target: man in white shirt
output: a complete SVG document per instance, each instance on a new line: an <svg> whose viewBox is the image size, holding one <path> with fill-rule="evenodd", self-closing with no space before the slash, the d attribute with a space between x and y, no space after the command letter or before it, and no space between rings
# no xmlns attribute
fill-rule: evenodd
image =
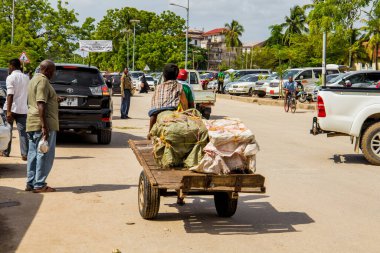
<svg viewBox="0 0 380 253"><path fill-rule="evenodd" d="M12 59L9 63L9 71L10 75L6 78L7 96L6 101L3 109L6 111L7 120L13 129L13 122L16 121L17 127L19 133L20 139L20 148L21 152L22 160L26 161L28 152L28 143L26 131L26 123L28 108L27 103L28 89L29 79L26 75L21 72L21 63L19 59ZM6 150L1 154L6 157L9 157L11 151L11 147L12 137Z"/></svg>

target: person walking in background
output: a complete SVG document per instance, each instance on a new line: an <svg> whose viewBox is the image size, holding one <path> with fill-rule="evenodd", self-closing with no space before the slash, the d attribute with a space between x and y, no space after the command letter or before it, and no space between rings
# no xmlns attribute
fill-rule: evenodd
<svg viewBox="0 0 380 253"><path fill-rule="evenodd" d="M194 100L194 93L192 88L188 83L188 72L184 69L180 69L177 77L177 81L181 84L183 85L183 90L185 93L189 104L189 108L193 108L195 107Z"/></svg>
<svg viewBox="0 0 380 253"><path fill-rule="evenodd" d="M23 74L21 71L21 63L19 59L12 59L9 63L9 75L6 80L7 94L6 101L3 108L6 114L7 120L13 130L14 121L16 122L18 133L19 131L21 157L23 161L27 161L28 147L26 129L26 122L28 109L27 104L27 100L29 79L27 75ZM1 154L6 157L9 157L11 150L12 142L12 138L11 138L7 149Z"/></svg>
<svg viewBox="0 0 380 253"><path fill-rule="evenodd" d="M52 168L55 157L56 135L59 129L58 110L58 104L64 100L62 98L58 98L54 89L51 85L49 80L51 80L55 72L55 63L49 60L45 60L40 65L40 73L35 74L28 87L28 105L27 130L29 141L29 148L27 170L27 174L26 191L33 191L34 193L53 192L56 190L46 185L46 180ZM41 146L39 145L40 141L48 141L48 146L47 150L42 150Z"/></svg>
<svg viewBox="0 0 380 253"><path fill-rule="evenodd" d="M129 112L131 96L132 86L132 82L131 77L130 77L128 68L126 67L124 70L123 75L122 73L120 88L121 86L121 93L122 97L121 106L121 119L130 119L129 115L128 117Z"/></svg>
<svg viewBox="0 0 380 253"><path fill-rule="evenodd" d="M220 69L218 74L217 76L218 84L218 88L217 92L220 93L222 93L223 95L224 91L224 85L225 73Z"/></svg>
<svg viewBox="0 0 380 253"><path fill-rule="evenodd" d="M143 74L140 78L140 92L138 93L148 93L149 89L149 85L147 81L146 80L145 74Z"/></svg>

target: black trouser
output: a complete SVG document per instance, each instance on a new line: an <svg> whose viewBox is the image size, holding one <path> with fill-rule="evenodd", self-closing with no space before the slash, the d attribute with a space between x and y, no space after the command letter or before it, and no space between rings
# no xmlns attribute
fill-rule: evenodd
<svg viewBox="0 0 380 253"><path fill-rule="evenodd" d="M218 81L218 93L224 93L224 82Z"/></svg>

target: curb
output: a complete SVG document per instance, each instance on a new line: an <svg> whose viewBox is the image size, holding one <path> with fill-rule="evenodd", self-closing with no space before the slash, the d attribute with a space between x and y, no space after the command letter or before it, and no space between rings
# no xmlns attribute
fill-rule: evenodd
<svg viewBox="0 0 380 253"><path fill-rule="evenodd" d="M222 99L238 101L248 103L256 103L259 105L279 106L283 107L283 100L267 99L260 98L254 97L245 97L237 96L222 94L216 94L217 98ZM314 103L310 104L303 104L298 102L297 105L297 109L301 109L308 110L316 111L318 106Z"/></svg>

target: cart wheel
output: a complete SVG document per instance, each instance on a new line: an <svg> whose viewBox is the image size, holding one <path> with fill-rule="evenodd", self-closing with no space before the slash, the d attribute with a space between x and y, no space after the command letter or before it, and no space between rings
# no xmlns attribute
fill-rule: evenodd
<svg viewBox="0 0 380 253"><path fill-rule="evenodd" d="M230 194L226 192L218 192L214 194L214 201L216 209L218 216L223 217L230 217L234 215L236 211L238 202L238 199L232 198Z"/></svg>
<svg viewBox="0 0 380 253"><path fill-rule="evenodd" d="M138 198L139 211L142 218L147 219L154 219L157 215L159 210L160 202L160 197L159 190L155 188L152 187L143 170L140 175L139 181Z"/></svg>

